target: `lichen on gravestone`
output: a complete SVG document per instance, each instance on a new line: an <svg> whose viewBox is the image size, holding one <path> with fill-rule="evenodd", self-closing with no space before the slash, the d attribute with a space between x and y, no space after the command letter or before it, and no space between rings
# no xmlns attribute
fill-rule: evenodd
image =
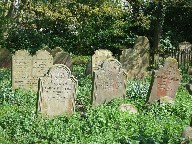
<svg viewBox="0 0 192 144"><path fill-rule="evenodd" d="M180 72L178 68L178 64L176 60L176 59L169 57L165 60L165 62L164 66L159 68L160 69L156 71L153 77L153 79L151 85L151 89L150 89L148 98L147 102L150 103L160 100L161 98L166 96L170 97L174 100L175 99L177 90L179 86L179 83L181 79Z"/></svg>
<svg viewBox="0 0 192 144"><path fill-rule="evenodd" d="M60 64L56 64L51 67L47 75L41 78L39 84L39 89L38 94L39 92L38 99L38 111L42 112L43 117L48 116L52 117L65 114L72 114L75 110L75 103L77 88L78 83L76 79L71 75L71 71L70 70L66 65Z"/></svg>

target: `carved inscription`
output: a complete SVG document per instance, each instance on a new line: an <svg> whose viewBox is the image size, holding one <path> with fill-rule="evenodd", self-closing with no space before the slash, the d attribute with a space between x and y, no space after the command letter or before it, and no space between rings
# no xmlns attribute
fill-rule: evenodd
<svg viewBox="0 0 192 144"><path fill-rule="evenodd" d="M93 75L93 71L98 70L100 66L101 62L102 62L107 59L110 58L112 58L112 52L108 50L100 49L98 50L96 50L94 55L92 57L92 73Z"/></svg>
<svg viewBox="0 0 192 144"><path fill-rule="evenodd" d="M47 115L52 117L55 116L63 114L71 114L75 109L75 102L77 86L77 80L71 75L71 71L70 70L67 66L61 64L57 64L52 67L47 75L40 79L39 95L38 108L44 117L45 116Z"/></svg>
<svg viewBox="0 0 192 144"><path fill-rule="evenodd" d="M93 74L94 78L93 82L92 103L93 106L96 106L105 102L107 102L113 99L113 98L117 98L122 97L126 95L126 87L127 75L121 67L121 64L116 59L110 58L111 59L104 60L101 65L101 67L97 70L95 70Z"/></svg>
<svg viewBox="0 0 192 144"><path fill-rule="evenodd" d="M180 78L180 73L178 69L177 62L175 59L171 58L167 58L165 62L165 63L164 67L162 67L155 73L154 78L153 86L152 87L148 102L151 102L156 101L160 99L165 96L168 96L174 99L176 97L176 93L178 88L181 77Z"/></svg>
<svg viewBox="0 0 192 144"><path fill-rule="evenodd" d="M13 54L12 61L12 88L14 89L18 88L22 88L26 89L30 87L31 83L30 84L29 79L31 79L31 72L32 66L31 68L32 62L32 56L30 56L28 52L24 50L20 50L16 52L14 56Z"/></svg>
<svg viewBox="0 0 192 144"><path fill-rule="evenodd" d="M53 58L49 53L49 52L42 50L40 50L35 53L37 54L33 56L32 74L33 78L32 85L33 86L32 89L36 91L38 90L38 80L39 78L44 76L46 73L47 75L47 73L49 69L53 64Z"/></svg>
<svg viewBox="0 0 192 144"><path fill-rule="evenodd" d="M51 55L46 51L42 50L37 51L36 53L37 54L32 57L27 51L23 50L19 50L13 55L12 60L12 88L14 89L19 88L28 89L30 88L36 91L38 90L38 79L46 74L51 66L53 65L53 59Z"/></svg>

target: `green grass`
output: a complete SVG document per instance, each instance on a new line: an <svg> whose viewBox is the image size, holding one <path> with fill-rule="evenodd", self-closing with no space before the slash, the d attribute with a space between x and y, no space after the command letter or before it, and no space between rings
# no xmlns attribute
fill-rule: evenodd
<svg viewBox="0 0 192 144"><path fill-rule="evenodd" d="M148 106L145 106L146 99L149 86L149 80L138 81L128 81L127 90L127 95L125 99L116 99L95 108L91 108L90 102L91 98L91 77L84 75L85 65L76 65L73 69L73 73L79 82L77 97L77 105L83 105L85 113L81 116L80 109L77 108L75 113L70 117L63 115L51 119L47 118L42 119L40 114L36 115L36 105L37 97L35 93L31 91L17 90L14 93L11 89L11 80L10 71L6 70L0 70L0 143L38 143L46 144L51 143L55 144L56 143L83 143L99 143L140 144L138 143L147 144L152 144L157 143L164 144L168 143L173 144L178 144L182 141L181 134L184 127L190 123L192 107L192 97L186 90L182 84L180 85L174 105L166 104L161 106L158 102ZM135 105L138 109L139 113L135 115L119 111L118 108L122 103L130 103Z"/></svg>

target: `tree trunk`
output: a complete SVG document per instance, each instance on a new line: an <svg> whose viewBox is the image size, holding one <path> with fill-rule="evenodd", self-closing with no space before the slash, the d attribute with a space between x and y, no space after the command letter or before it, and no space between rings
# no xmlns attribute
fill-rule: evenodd
<svg viewBox="0 0 192 144"><path fill-rule="evenodd" d="M159 52L159 46L161 34L162 29L163 15L163 9L162 0L159 0L157 7L156 14L156 19L154 25L154 33L152 47L152 53L151 51L152 57L152 64L155 64L156 62L156 58L157 56L157 60L158 62Z"/></svg>

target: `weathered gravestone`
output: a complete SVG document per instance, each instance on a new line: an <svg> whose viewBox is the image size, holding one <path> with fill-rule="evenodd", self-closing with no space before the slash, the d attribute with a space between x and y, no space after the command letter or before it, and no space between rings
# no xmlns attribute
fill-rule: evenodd
<svg viewBox="0 0 192 144"><path fill-rule="evenodd" d="M75 108L75 103L77 87L77 80L71 75L71 71L70 70L67 66L61 64L57 64L52 67L51 67L47 75L41 78L40 79L39 88L39 92L38 109L42 114L44 116L48 115L48 116L52 117L63 114L70 114L74 112Z"/></svg>
<svg viewBox="0 0 192 144"><path fill-rule="evenodd" d="M37 51L36 54L37 55L32 56L25 50L18 50L20 51L16 51L15 55L12 56L12 87L14 91L17 88L30 89L30 88L35 91L39 90L38 89L38 79L46 74L51 66L53 65L53 59L49 52L42 50Z"/></svg>
<svg viewBox="0 0 192 144"><path fill-rule="evenodd" d="M94 55L93 55L91 60L92 68L92 73L93 75L93 71L98 70L100 66L101 62L109 58L112 58L112 52L108 50L100 49L98 50L96 50Z"/></svg>
<svg viewBox="0 0 192 144"><path fill-rule="evenodd" d="M50 53L44 50L39 50L35 53L37 54L33 56L32 71L31 76L32 74L32 89L36 91L38 90L38 82L39 78L44 76L48 72L49 68L53 65L53 58L50 54Z"/></svg>
<svg viewBox="0 0 192 144"><path fill-rule="evenodd" d="M9 50L4 48L0 48L0 68L11 68L11 58L12 56Z"/></svg>
<svg viewBox="0 0 192 144"><path fill-rule="evenodd" d="M13 90L17 88L29 89L27 88L29 88L31 84L29 80L30 79L32 79L31 75L32 69L32 56L25 50L19 50L14 53L16 54L12 56L12 88Z"/></svg>
<svg viewBox="0 0 192 144"><path fill-rule="evenodd" d="M149 65L149 50L150 46L149 45L149 41L146 37L142 36L139 36L136 40L133 49L123 49L122 54L120 57L120 61L124 70L125 69L126 73L127 72L129 80L130 79L140 79L144 78L147 74L147 68Z"/></svg>
<svg viewBox="0 0 192 144"><path fill-rule="evenodd" d="M72 69L73 60L72 59L70 55L68 54L70 53L65 52L59 47L53 48L55 49L51 49L47 47L42 49L45 50L49 52L53 57L53 64L63 64L67 66L71 69Z"/></svg>
<svg viewBox="0 0 192 144"><path fill-rule="evenodd" d="M160 67L158 71L156 71L153 80L154 80L151 86L151 91L148 100L149 103L151 103L155 101L159 100L163 97L167 96L173 99L175 99L177 90L179 85L180 80L181 78L180 73L178 69L178 64L176 60L170 57L168 57L165 61L165 63L163 67Z"/></svg>
<svg viewBox="0 0 192 144"><path fill-rule="evenodd" d="M120 62L115 59L111 58L110 59L104 60L101 64L99 69L94 71L93 74L93 82L92 101L92 105L95 106L99 105L105 102L108 102L114 98L117 98L122 97L126 95L126 91L127 75L121 67L121 66Z"/></svg>
<svg viewBox="0 0 192 144"><path fill-rule="evenodd" d="M70 55L66 52L62 52L64 51L56 53L55 57L54 55L54 59L53 63L56 64L63 64L70 68L71 70L73 62L73 61Z"/></svg>

